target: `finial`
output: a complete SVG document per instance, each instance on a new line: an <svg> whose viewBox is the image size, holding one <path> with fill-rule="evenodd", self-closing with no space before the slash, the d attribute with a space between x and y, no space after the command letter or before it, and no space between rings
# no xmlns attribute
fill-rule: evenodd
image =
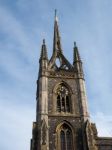
<svg viewBox="0 0 112 150"><path fill-rule="evenodd" d="M57 9L55 9L55 19L57 15Z"/></svg>
<svg viewBox="0 0 112 150"><path fill-rule="evenodd" d="M76 42L74 42L74 47L76 47Z"/></svg>
<svg viewBox="0 0 112 150"><path fill-rule="evenodd" d="M58 21L57 13L57 9L55 9L55 21Z"/></svg>
<svg viewBox="0 0 112 150"><path fill-rule="evenodd" d="M45 39L43 39L43 45L45 45Z"/></svg>

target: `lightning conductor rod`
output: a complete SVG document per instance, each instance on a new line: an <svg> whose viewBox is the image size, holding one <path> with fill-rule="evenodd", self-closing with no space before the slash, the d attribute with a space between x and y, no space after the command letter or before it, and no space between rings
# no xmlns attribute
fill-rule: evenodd
<svg viewBox="0 0 112 150"><path fill-rule="evenodd" d="M58 21L57 14L57 9L55 9L55 21Z"/></svg>

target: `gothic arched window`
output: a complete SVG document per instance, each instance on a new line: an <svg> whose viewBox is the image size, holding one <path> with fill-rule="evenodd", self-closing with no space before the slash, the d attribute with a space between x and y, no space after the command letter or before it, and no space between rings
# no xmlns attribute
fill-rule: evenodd
<svg viewBox="0 0 112 150"><path fill-rule="evenodd" d="M56 95L57 99L57 111L60 112L69 112L67 113L71 112L70 103L70 93L67 87L66 88L64 84L60 84L58 88L57 89L56 93L57 97Z"/></svg>
<svg viewBox="0 0 112 150"><path fill-rule="evenodd" d="M63 124L61 127L60 132L60 150L73 150L73 137L71 129L67 124Z"/></svg>

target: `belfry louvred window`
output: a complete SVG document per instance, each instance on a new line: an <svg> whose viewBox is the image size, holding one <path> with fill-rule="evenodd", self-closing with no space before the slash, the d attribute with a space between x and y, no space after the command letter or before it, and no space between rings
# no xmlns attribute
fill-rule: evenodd
<svg viewBox="0 0 112 150"><path fill-rule="evenodd" d="M62 84L61 83L57 89L57 93L56 91L57 97L57 112L69 112L67 113L71 112L70 105L70 93L68 89L65 85Z"/></svg>

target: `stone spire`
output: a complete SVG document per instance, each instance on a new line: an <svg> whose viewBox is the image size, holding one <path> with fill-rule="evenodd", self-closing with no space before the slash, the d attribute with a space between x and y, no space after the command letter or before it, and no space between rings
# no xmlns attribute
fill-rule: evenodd
<svg viewBox="0 0 112 150"><path fill-rule="evenodd" d="M57 10L55 10L55 14L54 27L54 33L53 46L53 53L59 53L57 52L62 53L61 43L59 30L58 23Z"/></svg>
<svg viewBox="0 0 112 150"><path fill-rule="evenodd" d="M51 70L49 69L53 70L52 69L54 70L58 68L66 70L73 70L73 67L70 63L66 58L63 53L61 45L61 41L59 29L58 24L57 12L55 9L55 13L54 28L54 32L53 47L53 52L50 60L48 64L48 69ZM58 60L59 64L58 66L56 60Z"/></svg>

